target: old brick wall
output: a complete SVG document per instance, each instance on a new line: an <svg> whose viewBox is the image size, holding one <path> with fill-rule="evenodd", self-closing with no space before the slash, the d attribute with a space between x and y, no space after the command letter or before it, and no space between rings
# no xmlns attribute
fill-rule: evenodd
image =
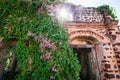
<svg viewBox="0 0 120 80"><path fill-rule="evenodd" d="M94 48L95 51L92 53L95 53L96 58L94 64L98 72L96 72L96 74L97 80L120 80L120 32L118 29L117 22L111 18L103 16L103 14L99 14L101 13L95 9L97 8L91 7L83 7L83 6L66 3L64 4L55 4L48 6L48 13L52 16L56 18L60 15L57 15L55 9L58 8L63 7L70 10L73 15L74 19L73 21L69 21L69 20L65 22L65 27L68 33L69 42L70 46L72 44L82 45L84 44L88 45L85 42L87 41L91 43ZM85 40L86 41L81 42L80 40L81 40ZM79 40L78 40L79 38L81 39Z"/></svg>
<svg viewBox="0 0 120 80"><path fill-rule="evenodd" d="M69 34L68 36L70 40L71 43L71 40L77 38L77 36L85 36L83 37L88 36L86 37L90 36L93 37L99 41L95 43L94 44L96 52L97 59L96 63L97 61L98 65L97 67L99 68L99 76L98 80L120 80L117 78L118 76L119 75L117 66L118 66L115 55L113 46L111 40L110 36L107 34L109 34L108 30L104 24L105 23L84 23L86 22L82 23L82 22L80 23L70 22L66 24L67 30ZM78 44L80 45L79 42Z"/></svg>
<svg viewBox="0 0 120 80"><path fill-rule="evenodd" d="M118 24L118 22L114 20L113 20L107 25L109 33L109 34L111 41L113 49L115 56L113 56L113 59L116 59L116 64L114 64L114 69L116 69L115 72L115 77L118 79L120 79L120 30L118 28L117 22ZM117 69L118 67L118 71Z"/></svg>

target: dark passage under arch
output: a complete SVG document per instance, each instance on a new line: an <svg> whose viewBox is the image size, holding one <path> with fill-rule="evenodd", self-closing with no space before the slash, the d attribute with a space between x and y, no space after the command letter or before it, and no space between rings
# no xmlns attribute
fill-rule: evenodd
<svg viewBox="0 0 120 80"><path fill-rule="evenodd" d="M77 56L80 62L81 66L80 76L81 80L96 80L95 77L95 71L93 61L91 48L73 48L73 51L76 55L77 53Z"/></svg>

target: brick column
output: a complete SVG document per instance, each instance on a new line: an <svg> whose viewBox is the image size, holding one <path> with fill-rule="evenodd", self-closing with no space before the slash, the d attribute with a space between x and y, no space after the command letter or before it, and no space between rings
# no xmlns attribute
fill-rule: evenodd
<svg viewBox="0 0 120 80"><path fill-rule="evenodd" d="M113 68L114 72L115 79L113 80L120 80L120 31L118 30L117 21L110 21L112 22L107 25L108 26L109 36L111 40L111 44L113 44L111 46L113 50L114 56L112 58L114 62L115 63L110 64L114 66Z"/></svg>

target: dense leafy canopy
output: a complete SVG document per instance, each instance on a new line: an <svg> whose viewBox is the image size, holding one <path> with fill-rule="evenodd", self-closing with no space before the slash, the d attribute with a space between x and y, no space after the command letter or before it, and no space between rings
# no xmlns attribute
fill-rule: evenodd
<svg viewBox="0 0 120 80"><path fill-rule="evenodd" d="M114 8L109 6L110 5L101 5L103 6L98 6L97 9L103 14L105 12L106 12L114 19L116 19L117 18L115 9Z"/></svg>
<svg viewBox="0 0 120 80"><path fill-rule="evenodd" d="M0 36L4 37L4 42L6 46L6 50L7 50L9 54L9 51L14 51L16 54L17 62L17 66L16 70L17 74L15 75L15 79L18 80L52 80L50 79L59 80L78 80L79 78L79 76L80 66L77 58L73 53L69 47L68 41L67 34L64 30L64 29L61 25L57 23L55 19L54 19L49 16L48 15L45 7L41 7L43 3L41 2L38 3L37 0L33 2L26 2L17 0L1 0L0 3L0 21L1 19L0 28ZM11 48L10 46L9 48L9 40L15 40L16 42L16 46ZM48 0L46 1L50 3L51 0Z"/></svg>

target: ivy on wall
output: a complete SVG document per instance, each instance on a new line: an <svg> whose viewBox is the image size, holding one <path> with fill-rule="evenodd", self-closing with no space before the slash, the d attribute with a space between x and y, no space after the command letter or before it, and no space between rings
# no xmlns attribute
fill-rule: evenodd
<svg viewBox="0 0 120 80"><path fill-rule="evenodd" d="M14 80L28 80L26 79L35 80L52 80L50 79L57 80L76 80L80 79L79 76L80 67L79 62L77 58L73 53L69 46L67 35L67 34L64 29L63 26L56 22L56 20L47 15L46 7L42 7L43 3L41 2L38 3L38 0L37 0L33 2L28 2L12 0L3 0L1 1L0 2L0 21L1 19L0 28L0 36L4 37L4 42L6 46L6 50L8 51L8 54L11 50L15 52L17 60L16 74L14 78L16 79ZM9 42L10 40L15 41L16 45L17 46L11 47L9 47Z"/></svg>
<svg viewBox="0 0 120 80"><path fill-rule="evenodd" d="M100 5L102 6L98 6L97 8L103 15L105 11L106 12L114 19L117 19L116 12L114 8L109 6L110 5Z"/></svg>

